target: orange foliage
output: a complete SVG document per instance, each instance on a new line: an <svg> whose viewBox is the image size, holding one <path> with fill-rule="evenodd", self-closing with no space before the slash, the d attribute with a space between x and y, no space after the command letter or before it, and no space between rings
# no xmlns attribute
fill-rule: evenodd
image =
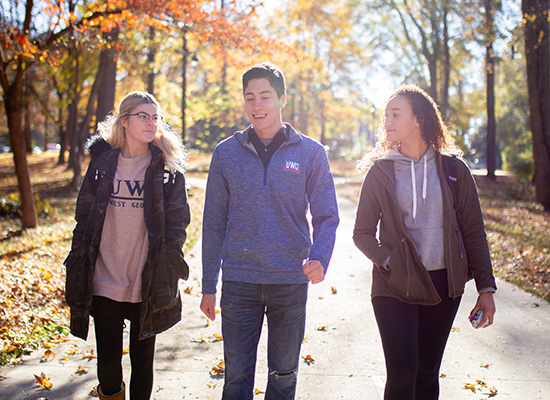
<svg viewBox="0 0 550 400"><path fill-rule="evenodd" d="M251 21L256 15L257 3L253 2L240 11L236 0L228 1L223 9L219 9L213 2L205 0L171 0L167 1L149 0L109 0L88 4L86 9L77 14L71 9L66 1L45 0L42 4L41 13L49 18L49 31L41 35L41 40L32 42L27 32L16 26L5 26L0 33L0 46L11 51L4 63L9 68L18 68L15 63L18 59L27 64L38 61L56 64L57 60L48 51L53 44L63 40L70 33L79 40L86 41L92 36L98 35L93 31L108 32L115 28L123 26L127 29L135 29L143 33L150 26L169 33L174 31L187 33L200 43L208 42L216 53L229 48L250 48L258 46L266 47L277 46L275 42L267 39L257 30Z"/></svg>

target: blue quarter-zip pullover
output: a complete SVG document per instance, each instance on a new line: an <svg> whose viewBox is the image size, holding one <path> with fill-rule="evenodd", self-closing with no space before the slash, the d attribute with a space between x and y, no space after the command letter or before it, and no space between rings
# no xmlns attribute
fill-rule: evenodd
<svg viewBox="0 0 550 400"><path fill-rule="evenodd" d="M334 183L324 147L317 141L299 133L289 124L284 125L289 138L273 155L265 168L260 158L248 144L248 138L252 127L237 132L231 137L218 144L213 153L207 184L203 224L202 254L203 268L203 293L215 293L220 269L224 280L266 284L307 283L308 279L302 268L302 259L320 260L326 272L333 251L336 229L339 222ZM313 236L310 231L307 216L308 208L312 217Z"/></svg>

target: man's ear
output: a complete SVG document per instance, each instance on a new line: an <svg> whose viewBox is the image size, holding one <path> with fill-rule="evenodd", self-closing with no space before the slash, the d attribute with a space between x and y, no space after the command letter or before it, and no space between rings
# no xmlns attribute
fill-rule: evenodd
<svg viewBox="0 0 550 400"><path fill-rule="evenodd" d="M280 109L281 107L281 109L285 107L287 99L287 95L285 92L279 99Z"/></svg>

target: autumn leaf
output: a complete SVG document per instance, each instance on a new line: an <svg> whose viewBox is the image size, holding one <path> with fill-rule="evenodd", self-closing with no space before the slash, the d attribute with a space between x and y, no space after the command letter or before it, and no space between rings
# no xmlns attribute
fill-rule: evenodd
<svg viewBox="0 0 550 400"><path fill-rule="evenodd" d="M212 341L212 342L216 342L224 340L222 339L224 338L220 335L215 333L213 334L214 338Z"/></svg>
<svg viewBox="0 0 550 400"><path fill-rule="evenodd" d="M210 375L213 377L218 378L224 376L225 372L225 370L224 361L222 360L215 366L211 368Z"/></svg>
<svg viewBox="0 0 550 400"><path fill-rule="evenodd" d="M36 380L36 383L43 389L49 389L53 386L51 382L50 383L50 378L46 376L44 372L42 372L40 376L34 375Z"/></svg>
<svg viewBox="0 0 550 400"><path fill-rule="evenodd" d="M337 289L335 287L331 287L331 293L333 294L337 294Z"/></svg>
<svg viewBox="0 0 550 400"><path fill-rule="evenodd" d="M190 341L192 342L197 343L205 343L206 341L202 336L199 338L194 338Z"/></svg>
<svg viewBox="0 0 550 400"><path fill-rule="evenodd" d="M255 387L254 392L255 395L264 393L264 392L256 388Z"/></svg>
<svg viewBox="0 0 550 400"><path fill-rule="evenodd" d="M49 349L44 352L44 353L41 360L43 362L47 361L50 357L55 358L55 353L51 350Z"/></svg>
<svg viewBox="0 0 550 400"><path fill-rule="evenodd" d="M126 346L123 350L123 354L128 354L129 352L129 346Z"/></svg>
<svg viewBox="0 0 550 400"><path fill-rule="evenodd" d="M94 351L92 348L89 353L85 353L83 356L84 359L92 359L96 357L94 353Z"/></svg>
<svg viewBox="0 0 550 400"><path fill-rule="evenodd" d="M188 287L184 289L184 293L189 294L191 293L192 287Z"/></svg>
<svg viewBox="0 0 550 400"><path fill-rule="evenodd" d="M76 373L79 374L86 374L89 372L81 366L79 365L77 368Z"/></svg>
<svg viewBox="0 0 550 400"><path fill-rule="evenodd" d="M320 326L315 329L318 331L327 331L328 327L326 326Z"/></svg>
<svg viewBox="0 0 550 400"><path fill-rule="evenodd" d="M490 389L489 387L489 397L493 397L497 395L498 392L496 388L495 387L491 387Z"/></svg>
<svg viewBox="0 0 550 400"><path fill-rule="evenodd" d="M442 373L440 375L441 378L445 378L446 376L446 374Z"/></svg>
<svg viewBox="0 0 550 400"><path fill-rule="evenodd" d="M475 393L476 391L475 385L470 383L464 383L463 386L464 384L464 389L466 389L470 390Z"/></svg>
<svg viewBox="0 0 550 400"><path fill-rule="evenodd" d="M301 357L304 359L304 363L308 364L306 365L310 365L316 362L315 361L311 356L312 355L308 355L305 357Z"/></svg>
<svg viewBox="0 0 550 400"><path fill-rule="evenodd" d="M208 319L206 319L206 322L205 327L209 327L210 323L210 320Z"/></svg>

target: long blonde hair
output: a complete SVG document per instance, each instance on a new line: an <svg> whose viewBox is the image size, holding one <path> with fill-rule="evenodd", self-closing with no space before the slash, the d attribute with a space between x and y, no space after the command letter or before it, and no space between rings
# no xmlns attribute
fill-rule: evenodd
<svg viewBox="0 0 550 400"><path fill-rule="evenodd" d="M152 94L141 91L134 91L125 96L118 106L118 113L113 112L106 117L105 120L98 124L98 131L104 140L109 143L112 148L122 148L125 143L125 130L122 124L129 116L136 107L141 104L151 104L156 107L158 116L157 131L152 143L163 152L165 167L172 172L179 171L183 173L185 169L185 164L187 160L187 153L181 139L167 123L163 120L160 104Z"/></svg>
<svg viewBox="0 0 550 400"><path fill-rule="evenodd" d="M399 87L391 94L386 104L396 97L401 96L405 97L409 102L412 108L413 113L420 125L422 139L429 145L432 145L437 152L444 154L462 156L463 152L456 144L455 139L443 119L438 105L430 95L418 86L413 84L407 84ZM400 143L387 140L387 134L385 128L385 123L386 117L384 112L377 131L377 141L374 149L365 155L358 163L358 168L364 170L370 168L375 160L384 156L392 149L399 147Z"/></svg>

